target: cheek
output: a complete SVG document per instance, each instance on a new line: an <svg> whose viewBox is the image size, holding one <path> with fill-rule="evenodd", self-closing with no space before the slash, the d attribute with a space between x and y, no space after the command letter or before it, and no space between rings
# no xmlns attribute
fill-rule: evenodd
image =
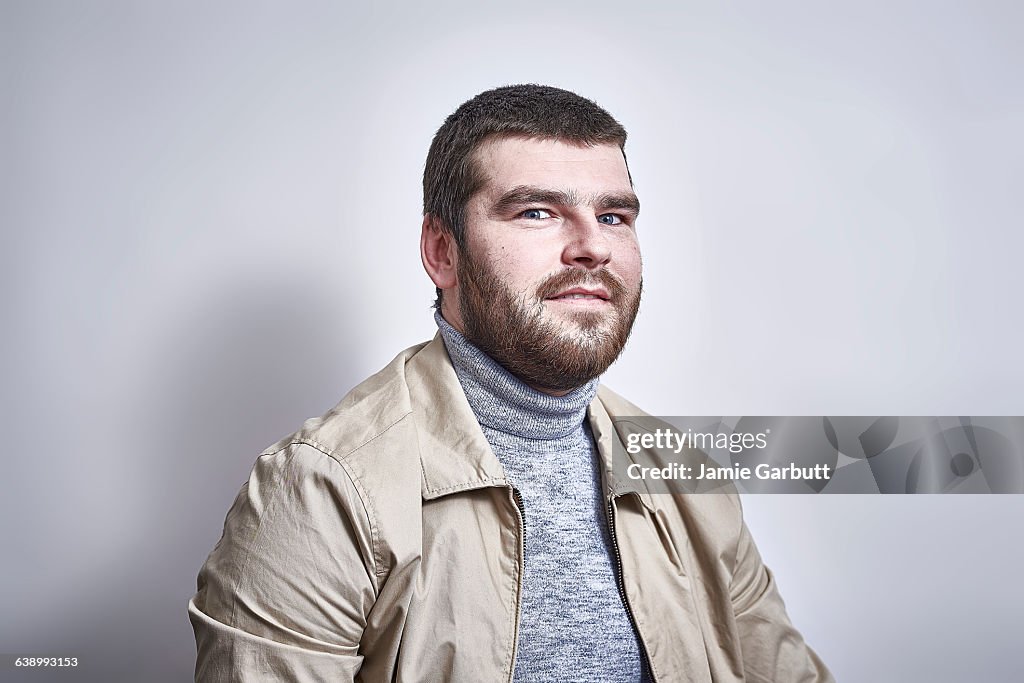
<svg viewBox="0 0 1024 683"><path fill-rule="evenodd" d="M494 272L515 289L522 290L533 285L561 269L557 250L536 248L532 245L519 243L496 246L488 253Z"/></svg>
<svg viewBox="0 0 1024 683"><path fill-rule="evenodd" d="M641 279L642 273L642 258L638 242L634 238L621 246L619 261L619 273L627 282L636 283Z"/></svg>

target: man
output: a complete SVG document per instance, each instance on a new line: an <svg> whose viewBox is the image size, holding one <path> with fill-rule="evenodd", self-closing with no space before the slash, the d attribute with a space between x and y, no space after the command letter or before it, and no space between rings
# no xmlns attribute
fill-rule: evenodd
<svg viewBox="0 0 1024 683"><path fill-rule="evenodd" d="M198 644L197 680L530 681L828 681L832 677L789 622L773 581L752 543L736 495L656 495L612 466L612 445L621 440L612 418L643 413L597 383L622 350L639 307L642 265L635 226L639 208L623 154L626 132L604 109L570 92L532 85L491 89L463 104L436 133L425 167L421 256L438 293L435 340L409 349L346 396L338 406L263 452L228 515L222 539L199 574L199 591L188 607Z"/></svg>

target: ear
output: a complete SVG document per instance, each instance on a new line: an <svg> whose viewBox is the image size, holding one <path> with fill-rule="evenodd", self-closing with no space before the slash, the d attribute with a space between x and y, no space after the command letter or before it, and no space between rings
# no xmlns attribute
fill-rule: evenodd
<svg viewBox="0 0 1024 683"><path fill-rule="evenodd" d="M457 278L458 252L453 236L448 232L442 229L440 221L437 217L428 214L423 217L420 247L422 263L428 275L435 285L442 290L449 290L458 284Z"/></svg>

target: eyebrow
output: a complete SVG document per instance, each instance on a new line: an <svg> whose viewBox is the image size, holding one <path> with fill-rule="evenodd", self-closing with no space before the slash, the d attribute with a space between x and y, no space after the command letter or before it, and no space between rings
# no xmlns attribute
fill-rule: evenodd
<svg viewBox="0 0 1024 683"><path fill-rule="evenodd" d="M540 187L520 185L512 188L502 194L493 204L491 210L491 214L504 214L516 208L537 204L543 204L579 207L584 205L583 197L574 190L565 191L545 189ZM589 204L601 211L618 210L630 213L635 219L640 213L640 202L633 192L623 193L599 193L591 195Z"/></svg>

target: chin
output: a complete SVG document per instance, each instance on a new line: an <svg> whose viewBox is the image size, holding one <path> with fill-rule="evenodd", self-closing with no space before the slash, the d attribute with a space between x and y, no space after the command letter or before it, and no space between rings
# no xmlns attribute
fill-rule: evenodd
<svg viewBox="0 0 1024 683"><path fill-rule="evenodd" d="M557 335L559 341L572 344L581 348L596 349L607 343L612 335L612 325L589 326L567 325L562 327Z"/></svg>
<svg viewBox="0 0 1024 683"><path fill-rule="evenodd" d="M599 328L606 329L612 329L617 319L617 311L597 311L581 310L577 311L562 312L555 314L549 313L547 317L564 327L580 330L590 330Z"/></svg>

